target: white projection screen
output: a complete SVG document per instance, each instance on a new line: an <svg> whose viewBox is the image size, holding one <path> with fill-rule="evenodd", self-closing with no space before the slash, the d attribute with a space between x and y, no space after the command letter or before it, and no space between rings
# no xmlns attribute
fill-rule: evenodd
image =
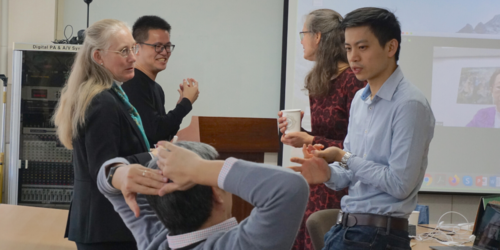
<svg viewBox="0 0 500 250"><path fill-rule="evenodd" d="M349 1L327 0L290 0L288 11L285 105L285 109L301 109L306 112L301 126L310 132L310 113L307 93L304 89L304 77L313 64L303 59L303 51L298 33L302 28L306 14L315 9L326 8L335 10L344 16L349 12L361 7L381 7L393 11L400 21L402 29L401 53L399 63L406 77L423 92L431 104L436 120L435 135L430 147L429 163L421 191L436 192L481 193L500 193L500 111L496 111L490 80L495 72L500 68L500 1L492 0L405 0L355 0ZM283 151L283 166L295 165L288 160L293 156L302 156L301 151L285 145Z"/></svg>

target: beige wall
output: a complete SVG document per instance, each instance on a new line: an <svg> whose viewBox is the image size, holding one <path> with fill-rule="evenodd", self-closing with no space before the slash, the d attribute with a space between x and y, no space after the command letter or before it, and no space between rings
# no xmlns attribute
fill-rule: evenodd
<svg viewBox="0 0 500 250"><path fill-rule="evenodd" d="M10 75L12 71L12 55L13 43L17 42L34 43L49 43L54 40L55 36L56 18L56 0L10 0L9 5L8 44L9 42L8 67L8 74Z"/></svg>

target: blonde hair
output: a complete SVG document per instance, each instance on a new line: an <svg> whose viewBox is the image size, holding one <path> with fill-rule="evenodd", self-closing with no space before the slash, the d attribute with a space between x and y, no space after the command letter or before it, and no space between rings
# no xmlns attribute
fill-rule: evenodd
<svg viewBox="0 0 500 250"><path fill-rule="evenodd" d="M130 31L130 28L124 23L118 20L110 19L105 19L92 24L85 32L85 39L82 48L78 51L68 80L64 87L53 118L52 118L57 129L57 134L59 139L66 148L73 149L72 140L78 136L78 127L85 125L85 119L86 111L92 100L96 95L105 90L111 88L113 81L113 75L105 68L94 61L93 55L96 50L106 50L111 46L110 41L112 36L119 31L125 29Z"/></svg>
<svg viewBox="0 0 500 250"><path fill-rule="evenodd" d="M315 63L312 69L307 75L305 79L305 87L309 92L309 96L324 96L329 94L330 90L330 81L349 67L343 67L339 68L339 64L348 66L347 56L346 55L344 45L344 32L340 25L343 19L341 15L335 11L330 9L319 9L313 11L306 16L306 28L313 34L321 33L320 41L315 56Z"/></svg>

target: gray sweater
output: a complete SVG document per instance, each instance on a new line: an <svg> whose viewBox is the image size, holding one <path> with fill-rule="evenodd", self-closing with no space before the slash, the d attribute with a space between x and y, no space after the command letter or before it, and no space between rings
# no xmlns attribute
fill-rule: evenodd
<svg viewBox="0 0 500 250"><path fill-rule="evenodd" d="M254 206L250 216L238 225L227 231L216 232L193 249L199 250L219 249L236 250L247 250L256 249L289 250L292 246L303 217L308 199L309 187L304 178L288 169L238 160L231 168L223 182L223 189L242 198ZM103 166L99 173L97 182L99 189L110 201L136 239L139 249L170 249L166 237L168 231L158 218L143 195L137 195L137 200L140 210L140 217L136 218L125 202L120 190L114 188L107 182Z"/></svg>

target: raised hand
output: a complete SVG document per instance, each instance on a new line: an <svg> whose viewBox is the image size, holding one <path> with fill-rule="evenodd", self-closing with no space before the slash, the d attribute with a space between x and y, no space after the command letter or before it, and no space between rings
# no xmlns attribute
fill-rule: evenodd
<svg viewBox="0 0 500 250"><path fill-rule="evenodd" d="M298 167L294 166L288 168L300 173L306 180L310 185L322 184L330 179L331 172L330 168L325 160L320 158L314 157L310 159L306 159L294 157L289 160L302 165Z"/></svg>
<svg viewBox="0 0 500 250"><path fill-rule="evenodd" d="M181 102L184 97L183 95L183 91L184 89L183 84L179 84L179 89L177 90L179 94L180 95L178 100L177 103L178 104Z"/></svg>
<svg viewBox="0 0 500 250"><path fill-rule="evenodd" d="M321 144L317 144L313 145L309 144L309 145L304 144L302 150L305 159L310 159L314 157L314 151L319 151L323 149L325 147Z"/></svg>
<svg viewBox="0 0 500 250"><path fill-rule="evenodd" d="M202 157L191 151L174 145L174 144L163 141L158 143L160 146L158 152L158 159L157 163L163 174L165 176L173 181L168 183L160 190L160 195L168 194L169 193L180 190L181 191L186 190L192 187L196 184L193 180L194 173L196 170L196 166L200 165L203 161Z"/></svg>
<svg viewBox="0 0 500 250"><path fill-rule="evenodd" d="M144 167L138 164L134 164L130 165L124 165L117 168L113 177L112 182L113 187L121 190L126 202L137 218L139 215L139 208L136 199L136 194L139 193L147 195L158 195L161 188L166 185L167 179L162 174L161 170L155 170Z"/></svg>
<svg viewBox="0 0 500 250"><path fill-rule="evenodd" d="M185 98L189 99L192 104L197 100L199 93L198 83L195 79L191 78L187 78L187 82L186 79L183 80L182 89L183 98Z"/></svg>
<svg viewBox="0 0 500 250"><path fill-rule="evenodd" d="M337 147L332 146L323 150L315 150L311 152L314 156L326 160L326 162L331 163L337 161L341 161L341 160L345 153L343 150Z"/></svg>

